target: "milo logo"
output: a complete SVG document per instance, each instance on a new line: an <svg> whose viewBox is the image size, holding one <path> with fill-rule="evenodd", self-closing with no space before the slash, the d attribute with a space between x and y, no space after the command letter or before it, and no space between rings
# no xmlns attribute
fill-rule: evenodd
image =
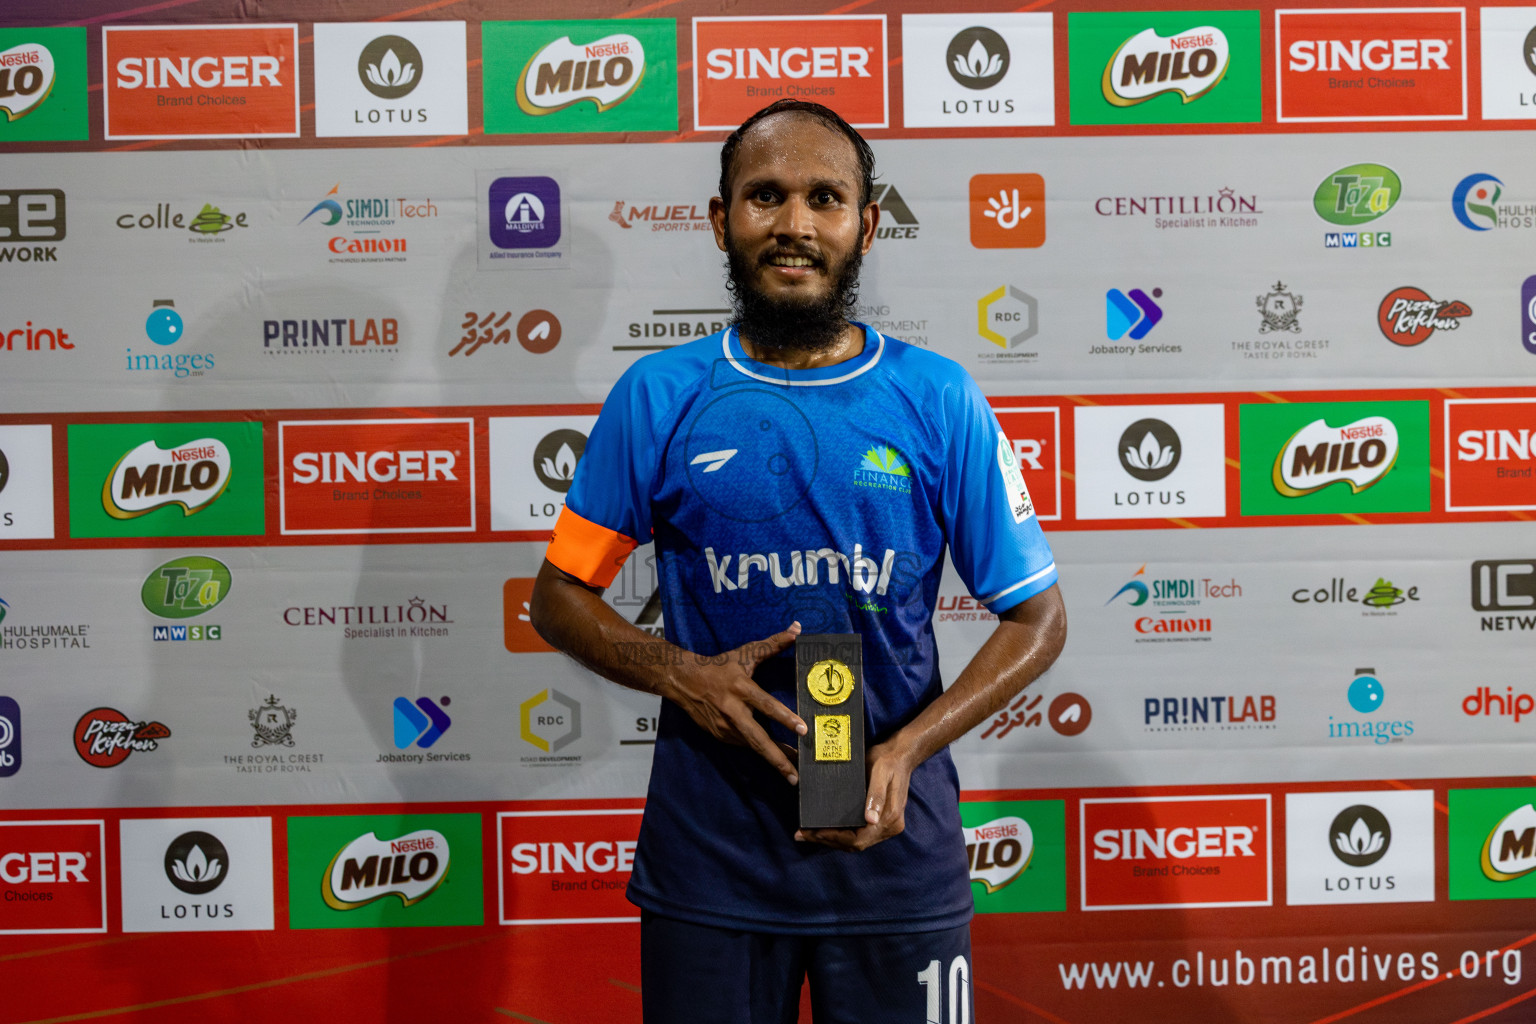
<svg viewBox="0 0 1536 1024"><path fill-rule="evenodd" d="M0 110L4 111L9 121L15 121L33 110L47 98L53 87L56 77L54 60L50 51L42 44L29 42L14 46L0 53Z"/></svg>
<svg viewBox="0 0 1536 1024"><path fill-rule="evenodd" d="M146 441L131 450L114 465L103 487L102 502L104 510L115 519L134 518L165 506L180 505L186 517L196 513L217 499L230 481L231 453L223 441L213 438L201 438L165 450L153 441Z"/></svg>

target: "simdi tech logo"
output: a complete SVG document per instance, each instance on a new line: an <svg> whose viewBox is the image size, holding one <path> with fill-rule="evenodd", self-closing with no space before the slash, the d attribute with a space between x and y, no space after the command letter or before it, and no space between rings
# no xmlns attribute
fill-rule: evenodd
<svg viewBox="0 0 1536 1024"><path fill-rule="evenodd" d="M638 911L624 896L632 868L642 813L640 808L503 812L497 815L497 838L500 923L505 925L613 923L638 921Z"/></svg>
<svg viewBox="0 0 1536 1024"><path fill-rule="evenodd" d="M0 900L0 934L106 933L107 926L105 871L105 823L99 820L0 821L0 882L7 898Z"/></svg>
<svg viewBox="0 0 1536 1024"><path fill-rule="evenodd" d="M87 29L79 26L19 29L0 29L0 116L0 142L88 140L89 136L87 89Z"/></svg>
<svg viewBox="0 0 1536 1024"><path fill-rule="evenodd" d="M1465 34L1465 8L1430 8L1280 9L1275 12L1278 122L1459 120L1467 117Z"/></svg>
<svg viewBox="0 0 1536 1024"><path fill-rule="evenodd" d="M290 927L298 929L479 925L483 923L481 824L479 814L409 814L329 817L289 817L287 824Z"/></svg>
<svg viewBox="0 0 1536 1024"><path fill-rule="evenodd" d="M884 128L889 124L886 22L885 15L843 15L809 16L787 15L756 17L698 17L693 19L693 78L695 129L731 131L757 110L780 98L809 100L831 107L855 128Z"/></svg>
<svg viewBox="0 0 1536 1024"><path fill-rule="evenodd" d="M1068 15L1069 82L1071 123L1085 125L1193 123L1255 123L1261 120L1260 61L1260 14L1256 11L1166 11L1158 12L1073 13Z"/></svg>
<svg viewBox="0 0 1536 1024"><path fill-rule="evenodd" d="M1448 893L1450 900L1513 899L1536 899L1536 789L1530 788L1449 790L1448 796Z"/></svg>
<svg viewBox="0 0 1536 1024"><path fill-rule="evenodd" d="M488 134L667 131L678 129L676 20L669 19L626 19L618 20L528 21L489 21L482 24L484 127Z"/></svg>
<svg viewBox="0 0 1536 1024"><path fill-rule="evenodd" d="M103 62L105 138L114 139L296 137L300 134L298 24L197 26L106 26L103 30Z"/></svg>
<svg viewBox="0 0 1536 1024"><path fill-rule="evenodd" d="M67 427L71 537L236 536L261 535L265 527L262 424L249 422L180 422L176 423L76 424Z"/></svg>
<svg viewBox="0 0 1536 1024"><path fill-rule="evenodd" d="M966 128L993 126L1051 125L1055 124L1053 18L1051 13L991 13L983 14L902 14L904 124L908 127Z"/></svg>
<svg viewBox="0 0 1536 1024"><path fill-rule="evenodd" d="M959 806L976 913L1005 913L1065 911L1066 907L1066 841L1065 802L1060 800L965 802Z"/></svg>
<svg viewBox="0 0 1536 1024"><path fill-rule="evenodd" d="M1429 402L1421 401L1244 404L1239 409L1241 508L1242 515L1353 514L1429 511Z"/></svg>
<svg viewBox="0 0 1536 1024"><path fill-rule="evenodd" d="M462 21L399 21L388 24L316 22L313 27L315 58L315 130L318 137L450 136L468 133L466 23Z"/></svg>

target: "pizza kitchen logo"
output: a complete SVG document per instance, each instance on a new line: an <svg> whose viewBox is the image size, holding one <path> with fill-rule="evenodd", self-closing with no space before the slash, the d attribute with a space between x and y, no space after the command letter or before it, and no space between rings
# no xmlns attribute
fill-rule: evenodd
<svg viewBox="0 0 1536 1024"><path fill-rule="evenodd" d="M1411 286L1403 286L1392 290L1382 300L1378 309L1378 325L1383 335L1394 344L1404 347L1417 346L1425 341L1438 330L1453 331L1461 326L1462 318L1471 316L1473 311L1469 305L1459 300L1435 300L1422 290Z"/></svg>
<svg viewBox="0 0 1536 1024"><path fill-rule="evenodd" d="M149 720L133 721L115 708L99 707L87 712L78 720L74 730L74 745L78 754L86 763L98 768L112 768L124 763L132 753L158 751L160 741L171 736L171 730L161 722Z"/></svg>

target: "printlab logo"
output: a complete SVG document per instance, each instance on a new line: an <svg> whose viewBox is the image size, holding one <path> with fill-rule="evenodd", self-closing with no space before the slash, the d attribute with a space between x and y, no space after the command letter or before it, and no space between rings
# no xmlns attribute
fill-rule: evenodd
<svg viewBox="0 0 1536 1024"><path fill-rule="evenodd" d="M1148 418L1139 420L1127 427L1120 439L1118 452L1122 468L1136 479L1147 482L1160 480L1170 475L1177 468L1181 451L1181 444L1177 432L1165 422L1158 419Z"/></svg>
<svg viewBox="0 0 1536 1024"><path fill-rule="evenodd" d="M579 431L571 429L559 429L548 434L535 446L532 457L534 471L541 483L551 490L565 495L572 485L577 467L585 449L588 437Z"/></svg>
<svg viewBox="0 0 1536 1024"><path fill-rule="evenodd" d="M276 695L270 695L260 707L248 710L248 719L254 731L251 747L257 749L266 746L281 746L292 747L296 744L291 733L298 716L297 710L280 704Z"/></svg>
<svg viewBox="0 0 1536 1024"><path fill-rule="evenodd" d="M1113 288L1106 291L1106 334L1109 340L1117 341L1129 334L1130 339L1138 341L1146 337L1163 317L1163 310L1154 300L1163 296L1162 288L1153 288L1150 297L1143 289L1133 288L1127 293Z"/></svg>
<svg viewBox="0 0 1536 1024"><path fill-rule="evenodd" d="M159 741L171 736L170 728L157 721L131 721L121 712L113 708L101 707L87 712L78 720L74 732L74 743L76 751L83 760L97 768L112 768L122 764L133 752L150 752L158 749Z"/></svg>
<svg viewBox="0 0 1536 1024"><path fill-rule="evenodd" d="M0 778L12 776L19 772L22 762L22 747L21 716L18 702L13 698L6 696L0 696ZM0 607L1 614L4 607Z"/></svg>
<svg viewBox="0 0 1536 1024"><path fill-rule="evenodd" d="M582 731L581 722L581 703L553 688L543 690L520 704L520 735L523 740L546 754L557 754L580 739ZM556 758L523 758L523 762L555 761L562 762L580 759L569 755Z"/></svg>
<svg viewBox="0 0 1536 1024"><path fill-rule="evenodd" d="M1457 220L1463 227L1476 231L1488 231L1500 226L1497 203L1502 194L1503 183L1494 176L1482 173L1475 173L1462 179L1455 188L1452 198L1452 210Z"/></svg>
<svg viewBox="0 0 1536 1024"><path fill-rule="evenodd" d="M406 697L397 697L393 703L393 741L396 748L402 750L408 749L413 745L425 750L431 748L452 725L452 718L442 709L451 704L451 697L443 696L437 702L428 697L418 697L414 703Z"/></svg>
<svg viewBox="0 0 1536 1024"><path fill-rule="evenodd" d="M202 895L217 889L228 877L229 855L223 843L209 832L191 831L182 834L173 840L164 853L164 867L167 880L179 890L190 895Z"/></svg>
<svg viewBox="0 0 1536 1024"><path fill-rule="evenodd" d="M1061 736L1077 736L1087 729L1092 720L1092 708L1090 702L1080 694L1067 692L1057 695L1043 712L1039 709L1045 695L1027 689L1007 707L996 716L981 735L980 739L1002 739L1017 728L1030 729L1046 723Z"/></svg>
<svg viewBox="0 0 1536 1024"><path fill-rule="evenodd" d="M1283 282L1276 282L1271 291L1255 298L1261 318L1260 333L1300 333L1299 313L1305 303L1303 297L1289 292Z"/></svg>
<svg viewBox="0 0 1536 1024"><path fill-rule="evenodd" d="M86 28L75 27L57 28L0 29L0 114L0 142L82 140L89 138L86 97Z"/></svg>
<svg viewBox="0 0 1536 1024"><path fill-rule="evenodd" d="M370 93L384 100L394 100L402 98L414 91L421 81L423 64L421 52L410 40L398 35L384 35L373 40L363 48L358 59L358 75L361 83Z"/></svg>
<svg viewBox="0 0 1536 1024"><path fill-rule="evenodd" d="M1461 300L1434 300L1423 290L1410 286L1403 286L1390 291L1382 300L1378 309L1378 327L1388 340L1399 346L1410 347L1424 343L1436 330L1455 331L1461 324L1461 318L1473 315L1471 307Z"/></svg>
<svg viewBox="0 0 1536 1024"><path fill-rule="evenodd" d="M975 248L1032 248L1042 246L1046 240L1045 181L1040 174L980 174L972 176L969 186L970 231L971 243Z"/></svg>

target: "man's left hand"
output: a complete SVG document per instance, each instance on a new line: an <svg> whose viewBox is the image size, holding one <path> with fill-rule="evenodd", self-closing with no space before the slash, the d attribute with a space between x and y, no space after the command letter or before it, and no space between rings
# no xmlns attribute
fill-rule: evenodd
<svg viewBox="0 0 1536 1024"><path fill-rule="evenodd" d="M905 754L889 744L883 744L870 750L868 758L870 768L865 815L867 824L859 828L799 829L793 837L798 841L814 842L848 851L862 851L904 831L904 814L911 774L914 767Z"/></svg>

